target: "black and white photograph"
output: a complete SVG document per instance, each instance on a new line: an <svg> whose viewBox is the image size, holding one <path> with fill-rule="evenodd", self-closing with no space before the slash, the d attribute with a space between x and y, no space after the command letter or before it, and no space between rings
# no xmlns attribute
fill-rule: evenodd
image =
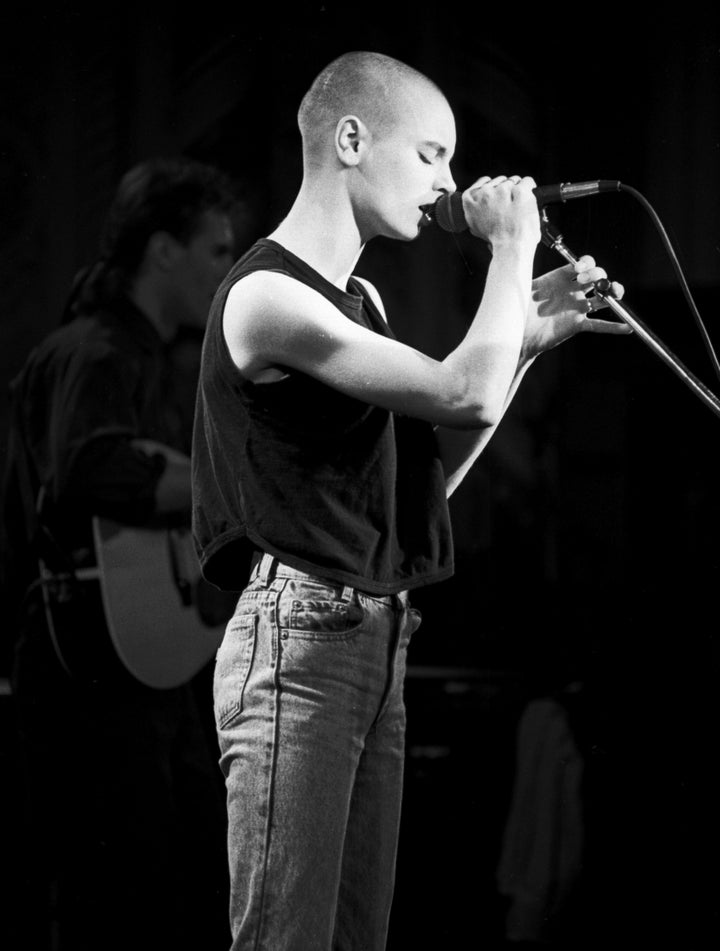
<svg viewBox="0 0 720 951"><path fill-rule="evenodd" d="M0 836L0 948L9 951L601 951L624 948L706 951L720 942L718 595L720 591L720 17L708 7L528 6L409 2L189 5L52 3L0 12Z"/></svg>

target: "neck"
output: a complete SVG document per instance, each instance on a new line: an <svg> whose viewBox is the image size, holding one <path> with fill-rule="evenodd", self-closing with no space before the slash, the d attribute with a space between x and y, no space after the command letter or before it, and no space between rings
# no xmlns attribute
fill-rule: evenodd
<svg viewBox="0 0 720 951"><path fill-rule="evenodd" d="M347 194L343 192L334 192L326 187L314 187L304 182L288 215L269 236L306 262L328 280L345 291L347 282L353 271L364 246Z"/></svg>
<svg viewBox="0 0 720 951"><path fill-rule="evenodd" d="M178 329L176 323L166 311L162 304L162 297L153 283L140 275L134 280L129 289L128 296L155 328L163 341L167 342L174 338Z"/></svg>

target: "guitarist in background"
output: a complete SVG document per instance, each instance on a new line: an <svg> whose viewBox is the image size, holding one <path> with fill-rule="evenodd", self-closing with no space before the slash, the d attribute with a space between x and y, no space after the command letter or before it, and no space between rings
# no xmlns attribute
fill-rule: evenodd
<svg viewBox="0 0 720 951"><path fill-rule="evenodd" d="M50 636L37 559L49 547L76 565L92 547L91 524L94 515L137 526L167 521L188 522L191 498L188 425L173 369L172 346L188 330L201 338L213 293L234 260L233 214L239 207L231 183L216 169L184 159L155 159L136 166L123 177L105 223L97 261L77 277L60 326L33 351L12 386L13 416L4 498L4 581L8 598L25 595L16 612L13 687L26 772L29 832L28 909L26 947L72 951L88 949L223 949L228 946L224 814L216 751L210 745L196 680L168 689L152 689L122 670L99 665L99 643L108 637L96 615L77 614L76 653L92 659L79 672L67 667Z"/></svg>

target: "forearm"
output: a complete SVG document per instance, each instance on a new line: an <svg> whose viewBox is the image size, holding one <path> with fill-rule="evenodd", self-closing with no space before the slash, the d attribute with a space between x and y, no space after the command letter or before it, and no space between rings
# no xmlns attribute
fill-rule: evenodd
<svg viewBox="0 0 720 951"><path fill-rule="evenodd" d="M526 324L527 302L531 289L534 247L508 244L495 250L489 267L482 300L475 317L463 341L443 362L464 384L470 395L467 399L478 407L477 425L484 428L494 428L503 414L518 369Z"/></svg>
<svg viewBox="0 0 720 951"><path fill-rule="evenodd" d="M493 425L473 430L462 431L445 427L437 427L436 434L446 476L446 492L448 499L458 487L488 444L499 425L518 388L523 377L532 362L531 360L519 365L507 391L506 398L497 420Z"/></svg>
<svg viewBox="0 0 720 951"><path fill-rule="evenodd" d="M164 444L150 440L140 439L129 440L123 437L94 440L79 456L73 468L69 491L90 504L95 511L124 522L143 522L154 516L189 513L191 506L190 460L188 456Z"/></svg>
<svg viewBox="0 0 720 951"><path fill-rule="evenodd" d="M140 450L125 436L105 436L91 440L77 453L64 476L59 466L56 492L58 504L70 504L124 523L141 524L154 516L158 510L158 486L167 468L167 461L160 453Z"/></svg>

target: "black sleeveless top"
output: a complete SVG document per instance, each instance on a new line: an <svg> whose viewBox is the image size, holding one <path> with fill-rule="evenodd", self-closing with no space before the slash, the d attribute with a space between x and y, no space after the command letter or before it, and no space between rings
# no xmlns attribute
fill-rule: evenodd
<svg viewBox="0 0 720 951"><path fill-rule="evenodd" d="M219 288L211 308L202 354L193 439L193 529L204 577L221 589L240 590L247 581L251 554L259 548L295 568L353 586L368 593L384 595L445 579L453 573L452 546L444 474L431 424L393 413L343 394L308 375L288 368L287 376L275 382L254 384L246 379L232 362L223 334L222 316L229 289L251 271L266 270L284 273L321 293L348 319L382 335L394 336L358 280L351 278L345 293L272 239L261 239L236 263Z"/></svg>

